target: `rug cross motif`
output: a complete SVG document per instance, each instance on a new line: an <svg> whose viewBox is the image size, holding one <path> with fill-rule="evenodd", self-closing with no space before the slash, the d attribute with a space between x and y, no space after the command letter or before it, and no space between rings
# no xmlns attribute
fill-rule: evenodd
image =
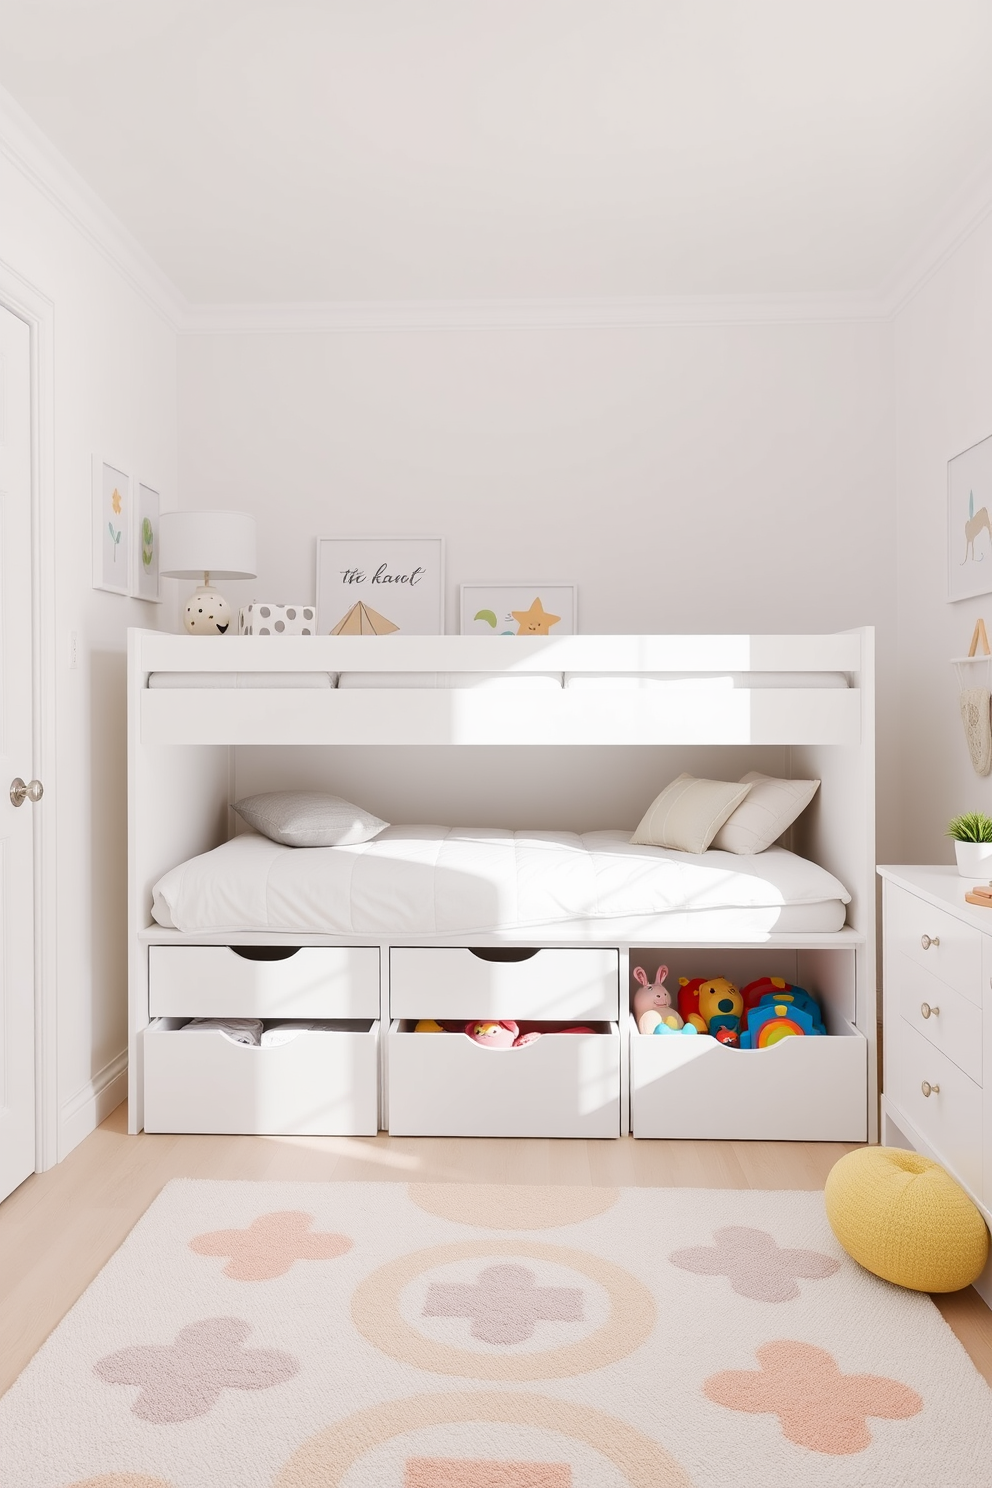
<svg viewBox="0 0 992 1488"><path fill-rule="evenodd" d="M283 1383L299 1373L299 1363L291 1354L275 1349L248 1349L243 1346L252 1328L247 1322L229 1316L203 1319L181 1329L172 1345L134 1345L101 1358L94 1366L94 1372L107 1383L141 1387L131 1410L144 1420L158 1424L183 1422L209 1412L226 1389L261 1390Z"/></svg>
<svg viewBox="0 0 992 1488"><path fill-rule="evenodd" d="M525 1342L533 1337L538 1321L576 1322L584 1320L582 1289L538 1285L532 1271L518 1264L499 1264L486 1268L475 1283L434 1283L429 1288L423 1311L425 1316L471 1318L471 1336L488 1343L503 1346Z"/></svg>
<svg viewBox="0 0 992 1488"><path fill-rule="evenodd" d="M726 1276L736 1294L760 1301L781 1302L797 1299L801 1293L796 1279L817 1280L835 1275L841 1263L826 1254L806 1249L780 1248L773 1236L766 1231L747 1227L725 1227L714 1231L714 1245L687 1248L670 1253L669 1260L679 1268L707 1276Z"/></svg>
<svg viewBox="0 0 992 1488"><path fill-rule="evenodd" d="M759 1370L728 1370L712 1376L703 1383L704 1394L715 1403L743 1412L777 1414L784 1436L795 1444L826 1455L847 1455L863 1451L871 1444L869 1417L905 1420L921 1411L923 1403L917 1392L897 1381L882 1376L843 1373L830 1352L795 1340L775 1340L756 1349Z"/></svg>
<svg viewBox="0 0 992 1488"><path fill-rule="evenodd" d="M348 1237L330 1232L312 1231L313 1215L299 1211L284 1211L262 1214L246 1228L215 1231L197 1235L189 1243L191 1250L200 1255L229 1257L222 1274L239 1281L262 1281L274 1279L287 1273L298 1260L327 1260L336 1258L351 1249L353 1242Z"/></svg>

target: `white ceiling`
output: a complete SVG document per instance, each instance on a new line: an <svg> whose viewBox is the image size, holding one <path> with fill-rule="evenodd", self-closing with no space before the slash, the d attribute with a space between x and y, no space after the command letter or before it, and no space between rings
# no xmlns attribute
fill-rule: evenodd
<svg viewBox="0 0 992 1488"><path fill-rule="evenodd" d="M192 303L520 299L876 292L970 178L992 164L992 3L988 0L0 0L0 81Z"/></svg>

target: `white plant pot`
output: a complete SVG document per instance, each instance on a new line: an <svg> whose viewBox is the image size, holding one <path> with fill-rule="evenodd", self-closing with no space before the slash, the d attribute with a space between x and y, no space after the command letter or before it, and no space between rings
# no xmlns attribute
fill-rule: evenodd
<svg viewBox="0 0 992 1488"><path fill-rule="evenodd" d="M992 843L978 842L967 842L954 840L955 855L959 874L965 878L992 880Z"/></svg>

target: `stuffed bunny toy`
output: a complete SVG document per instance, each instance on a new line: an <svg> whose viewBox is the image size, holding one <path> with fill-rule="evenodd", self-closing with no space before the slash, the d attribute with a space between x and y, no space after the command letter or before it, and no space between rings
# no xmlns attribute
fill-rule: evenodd
<svg viewBox="0 0 992 1488"><path fill-rule="evenodd" d="M633 995L632 1010L640 1032L653 1033L658 1024L663 1023L674 1032L683 1028L683 1019L673 1006L671 996L664 982L668 974L668 965L660 965L653 983L649 982L646 972L640 965L633 968L633 975L639 986Z"/></svg>

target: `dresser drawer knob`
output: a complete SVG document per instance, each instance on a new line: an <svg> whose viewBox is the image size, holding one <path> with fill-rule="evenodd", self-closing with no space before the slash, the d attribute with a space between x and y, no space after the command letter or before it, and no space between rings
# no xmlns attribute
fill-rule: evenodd
<svg viewBox="0 0 992 1488"><path fill-rule="evenodd" d="M928 949L932 946L939 947L940 943L939 937L931 937L924 933L921 937L921 946L924 951Z"/></svg>
<svg viewBox="0 0 992 1488"><path fill-rule="evenodd" d="M923 1080L921 1087L922 1093L925 1098L929 1098L931 1094L939 1093L940 1088L938 1084L931 1085L929 1081Z"/></svg>
<svg viewBox="0 0 992 1488"><path fill-rule="evenodd" d="M924 1019L928 1019L932 1016L938 1016L940 1012L939 1007L930 1005L926 1002L921 1003L921 1014Z"/></svg>

